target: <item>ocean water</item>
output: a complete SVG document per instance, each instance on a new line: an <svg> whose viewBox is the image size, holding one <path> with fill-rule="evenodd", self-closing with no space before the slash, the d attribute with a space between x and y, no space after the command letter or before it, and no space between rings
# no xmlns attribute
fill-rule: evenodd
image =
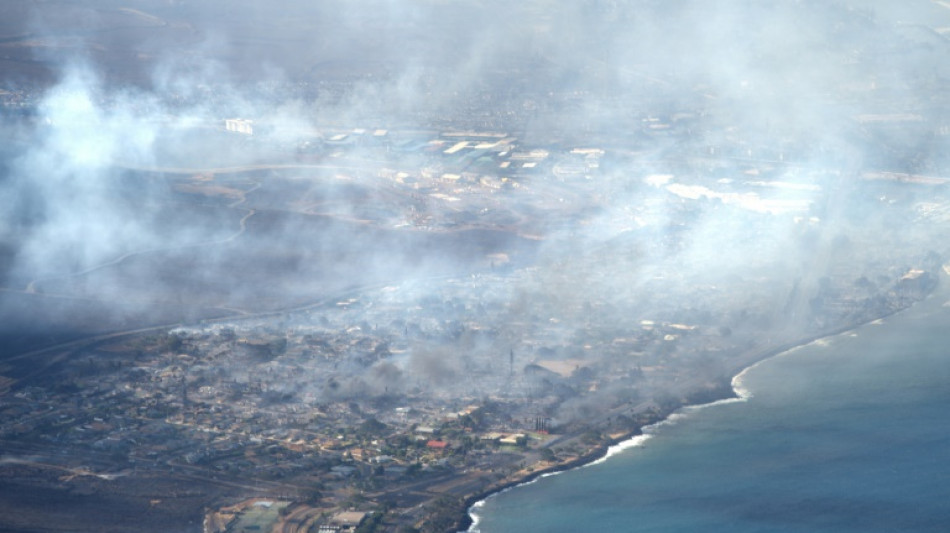
<svg viewBox="0 0 950 533"><path fill-rule="evenodd" d="M603 461L517 487L475 505L473 530L483 533L609 531L634 532L950 532L950 309L946 288L940 294L896 316L792 350L748 369L733 382L747 398L683 411Z"/></svg>

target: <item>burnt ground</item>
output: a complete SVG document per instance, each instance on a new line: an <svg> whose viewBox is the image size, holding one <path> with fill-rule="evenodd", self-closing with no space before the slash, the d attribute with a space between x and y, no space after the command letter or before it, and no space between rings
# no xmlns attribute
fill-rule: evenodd
<svg viewBox="0 0 950 533"><path fill-rule="evenodd" d="M86 336L157 325L182 323L237 314L235 309L249 314L301 306L348 289L414 278L457 274L486 268L486 254L511 251L513 247L523 247L528 253L535 242L518 239L500 231L474 230L446 233L399 232L318 217L264 211L249 221L247 236L227 244L145 253L87 275L55 279L38 284L40 293L6 292L0 299L0 343L6 356Z"/></svg>
<svg viewBox="0 0 950 533"><path fill-rule="evenodd" d="M0 513L3 517L0 532L64 532L73 531L166 533L185 532L200 532L204 509L242 494L237 488L226 488L196 479L177 479L172 476L132 475L111 480L104 480L89 476L72 476L62 470L19 464L2 464L0 468Z"/></svg>
<svg viewBox="0 0 950 533"><path fill-rule="evenodd" d="M282 195L270 189L246 224L246 230L232 239L240 219L252 208L180 193L169 187L166 194L151 188L150 202L159 204L148 216L167 221L161 241L166 244L84 274L53 276L40 272L32 293L24 290L31 273L6 273L7 287L0 295L0 374L17 381L13 389L30 384L56 388L60 368L76 350L69 346L19 358L24 353L78 339L91 339L117 332L247 313L262 313L308 304L364 287L415 278L462 274L492 268L486 255L502 251L518 262L531 262L539 243L502 231L464 228L452 231L397 230L359 221L280 210ZM125 468L130 474L110 480L70 472L55 466L55 443L49 444L48 459L36 458L32 447L18 454L12 442L2 446L8 461L0 462L0 531L126 531L197 532L204 510L254 492L255 488L242 485L240 480L209 480L201 473L144 465L112 464L108 458L88 457L88 464L99 472ZM343 187L335 196L359 205L367 191ZM134 204L136 196L121 188L114 194ZM275 487L261 487L261 494L274 494ZM197 227L206 230L197 234L181 231ZM24 458L47 466L17 462Z"/></svg>
<svg viewBox="0 0 950 533"><path fill-rule="evenodd" d="M120 210L134 215L134 222L147 229L140 240L130 242L91 266L69 263L68 250L54 257L63 259L25 269L19 261L18 242L7 242L0 256L0 361L31 350L106 333L295 308L362 287L437 276L462 274L492 268L488 254L506 253L514 263L531 262L539 243L505 231L461 226L448 232L389 228L389 220L365 220L346 213L340 216L302 212L291 207L294 200L306 196L310 206L345 204L357 212L380 205L379 194L387 194L386 203L399 211L401 198L366 185L330 186L316 179L302 189L299 179L249 172L215 178L222 191L235 191L224 197L180 189L192 178L143 172L123 172L101 194Z"/></svg>

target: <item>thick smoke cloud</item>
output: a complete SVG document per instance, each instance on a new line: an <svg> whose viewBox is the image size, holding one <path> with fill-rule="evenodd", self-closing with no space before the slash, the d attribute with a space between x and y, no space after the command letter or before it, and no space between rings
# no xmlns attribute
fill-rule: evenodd
<svg viewBox="0 0 950 533"><path fill-rule="evenodd" d="M914 117L946 117L948 109L930 96L947 74L945 38L917 26L942 13L939 6L895 7L894 3L699 1L483 2L386 1L356 2L139 2L130 8L107 2L95 10L72 5L66 14L47 8L12 7L31 19L29 65L47 68L53 81L37 89L30 117L5 119L18 150L6 160L0 190L5 316L13 316L26 300L45 309L27 321L70 327L82 304L32 300L38 295L83 299L109 309L102 330L294 307L346 288L480 270L487 254L531 241L533 270L494 302L506 322L490 340L460 329L457 351L413 341L400 359L367 361L339 370L332 387L323 380L302 389L336 398L400 394L419 386L449 392L471 372L511 374L514 364L478 362L485 354L517 352L517 371L548 355L538 337L577 334L530 325L597 322L604 329L652 320L727 327L737 335L761 327L805 327L817 293L847 260L842 242L859 250L899 219L888 198L905 207L928 198L929 189L895 191L888 183L861 181L867 172L941 173L947 142ZM280 214L279 197L269 188L276 175L258 169L297 154L304 139L321 144L333 133L374 128L419 131L504 131L526 147L603 148L606 153L596 187L571 187L547 173L495 198L495 209L520 213L533 233L493 246L453 245L459 237L356 224L371 201L385 204L378 169L419 168L424 155L348 145L348 168L281 170L280 180L300 188L293 217ZM529 395L581 386L540 373L519 384ZM915 226L894 239L904 249L930 249L932 234ZM255 131L251 139L220 131L224 118L251 118ZM562 418L584 418L591 406L574 398L565 404ZM875 129L875 119L907 114L909 124ZM596 353L556 353L597 369ZM450 308L443 320L466 322L472 310ZM312 204L333 214L325 218L301 215ZM883 284L876 264L870 266L868 283ZM657 286L692 287L660 296ZM557 208L535 200L550 193ZM363 159L372 169L350 164ZM423 197L414 212L428 208Z"/></svg>
<svg viewBox="0 0 950 533"><path fill-rule="evenodd" d="M128 161L133 165L151 166L151 151L156 133L154 128L135 116L125 101L106 111L98 100L97 82L81 67L65 74L63 81L49 92L39 110L43 122L33 147L13 162L13 170L18 187L9 195L24 212L7 211L31 218L32 223L27 232L25 245L20 248L17 274L34 273L67 273L85 269L115 257L131 246L147 244L154 238L142 218L108 193L116 185L117 175L112 166L118 161Z"/></svg>

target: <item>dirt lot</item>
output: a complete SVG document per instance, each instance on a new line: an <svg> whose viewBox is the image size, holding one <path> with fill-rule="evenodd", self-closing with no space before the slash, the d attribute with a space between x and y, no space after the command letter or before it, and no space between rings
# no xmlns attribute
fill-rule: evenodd
<svg viewBox="0 0 950 533"><path fill-rule="evenodd" d="M200 532L203 509L225 499L236 497L237 492L195 480L177 480L172 477L130 476L108 481L89 476L67 478L62 471L25 465L2 464L0 468L0 516L4 517L0 530L7 532L33 532L38 531L61 532L73 531L183 533Z"/></svg>

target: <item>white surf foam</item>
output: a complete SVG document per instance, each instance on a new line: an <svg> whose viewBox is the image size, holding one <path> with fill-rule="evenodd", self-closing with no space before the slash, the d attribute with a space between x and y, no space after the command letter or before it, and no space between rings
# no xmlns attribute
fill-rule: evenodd
<svg viewBox="0 0 950 533"><path fill-rule="evenodd" d="M652 435L644 433L645 434L637 435L608 448L604 456L582 466L583 467L591 466L603 463L612 457L628 449L641 446L652 437Z"/></svg>

